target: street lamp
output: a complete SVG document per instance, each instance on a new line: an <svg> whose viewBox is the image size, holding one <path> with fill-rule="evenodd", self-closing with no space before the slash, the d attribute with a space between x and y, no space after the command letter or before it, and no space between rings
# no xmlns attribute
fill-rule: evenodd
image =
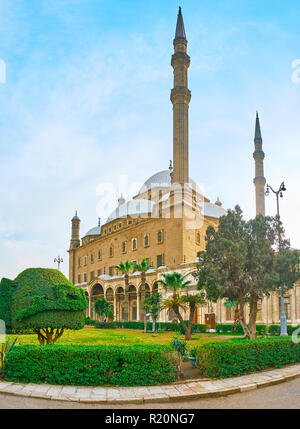
<svg viewBox="0 0 300 429"><path fill-rule="evenodd" d="M284 307L284 293L283 284L281 287L281 310L280 321L281 331L280 335L282 336L286 336L288 335L287 330L287 322ZM270 193L270 189L276 196L277 208L277 214L278 220L280 219L279 208L279 195L281 199L282 197L283 199L283 192L287 190L286 189L284 182L282 182L278 190L276 192L268 183L265 194L267 197ZM280 233L278 230L279 252L280 250Z"/></svg>
<svg viewBox="0 0 300 429"><path fill-rule="evenodd" d="M60 270L60 265L63 261L63 258L60 258L60 256L57 256L59 257L54 259L54 263L57 263L58 265L58 270Z"/></svg>

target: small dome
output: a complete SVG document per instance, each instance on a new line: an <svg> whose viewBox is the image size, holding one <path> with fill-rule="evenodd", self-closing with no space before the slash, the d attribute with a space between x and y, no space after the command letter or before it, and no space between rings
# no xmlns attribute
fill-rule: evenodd
<svg viewBox="0 0 300 429"><path fill-rule="evenodd" d="M203 207L203 212L201 213L205 216L216 218L220 218L222 216L227 214L227 212L224 208L212 203L202 202L200 202L199 205Z"/></svg>
<svg viewBox="0 0 300 429"><path fill-rule="evenodd" d="M87 232L85 236L101 235L101 227L99 226L95 226L97 227L92 228Z"/></svg>
<svg viewBox="0 0 300 429"><path fill-rule="evenodd" d="M76 220L80 220L77 214L77 210L76 209L75 214L72 219L72 221Z"/></svg>

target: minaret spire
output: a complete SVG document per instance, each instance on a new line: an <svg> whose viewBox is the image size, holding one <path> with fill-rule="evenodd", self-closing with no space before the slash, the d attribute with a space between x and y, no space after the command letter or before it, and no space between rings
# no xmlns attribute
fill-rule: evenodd
<svg viewBox="0 0 300 429"><path fill-rule="evenodd" d="M184 25L181 8L180 6L179 9L178 15L176 28L175 39L178 38L182 38L186 39L186 37Z"/></svg>
<svg viewBox="0 0 300 429"><path fill-rule="evenodd" d="M254 136L255 150L253 155L255 162L255 176L254 180L256 199L256 215L261 214L265 217L265 186L266 180L264 176L264 159L265 155L262 149L262 142L263 142L261 134L260 122L258 112L256 112L255 137Z"/></svg>
<svg viewBox="0 0 300 429"><path fill-rule="evenodd" d="M188 87L187 71L190 64L190 57L186 54L187 42L181 9L179 8L176 27L175 38L173 42L174 46L174 52L171 63L174 70L174 87L171 91L171 100L173 104L173 163L174 165L172 177L172 183L177 183L184 184L189 182L189 178L188 123L188 116L189 104L191 97L191 93Z"/></svg>

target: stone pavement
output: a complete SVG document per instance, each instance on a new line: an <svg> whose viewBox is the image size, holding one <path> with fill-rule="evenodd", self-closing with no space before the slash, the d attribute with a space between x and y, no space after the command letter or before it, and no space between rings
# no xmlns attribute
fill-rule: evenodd
<svg viewBox="0 0 300 429"><path fill-rule="evenodd" d="M174 401L224 396L234 393L244 392L294 379L300 376L300 364L297 364L278 369L270 370L233 378L204 381L205 380L192 380L166 385L153 386L123 387L98 387L56 386L45 384L40 385L31 383L27 384L8 382L4 381L0 383L0 393L15 395L21 397L28 397L55 400L105 404L137 404Z"/></svg>

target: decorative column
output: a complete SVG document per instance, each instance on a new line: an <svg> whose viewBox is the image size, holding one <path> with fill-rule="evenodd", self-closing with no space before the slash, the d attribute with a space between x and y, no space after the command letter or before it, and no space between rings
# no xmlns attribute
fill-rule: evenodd
<svg viewBox="0 0 300 429"><path fill-rule="evenodd" d="M138 290L137 295L137 321L140 321L140 295Z"/></svg>
<svg viewBox="0 0 300 429"><path fill-rule="evenodd" d="M116 294L114 291L114 302L113 300L114 304L114 320L117 320L117 305Z"/></svg>
<svg viewBox="0 0 300 429"><path fill-rule="evenodd" d="M300 285L299 283L294 286L295 287L296 305L295 304L296 310L296 320L299 325L300 321Z"/></svg>

